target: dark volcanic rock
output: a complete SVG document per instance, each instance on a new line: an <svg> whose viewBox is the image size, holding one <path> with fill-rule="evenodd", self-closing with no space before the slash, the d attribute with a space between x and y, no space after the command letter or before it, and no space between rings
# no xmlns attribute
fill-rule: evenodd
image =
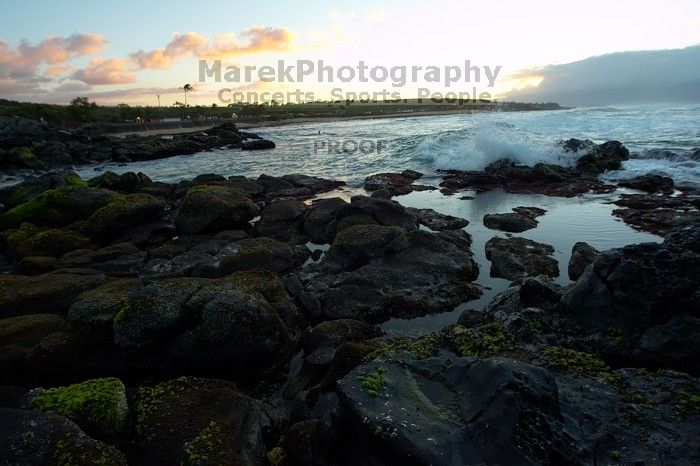
<svg viewBox="0 0 700 466"><path fill-rule="evenodd" d="M26 202L15 207L0 215L0 229L5 229L17 227L24 222L32 223L38 226L63 226L79 220L86 219L99 209L111 203L116 198L116 194L111 191L102 189L93 189L78 187L64 187L46 191Z"/></svg>
<svg viewBox="0 0 700 466"><path fill-rule="evenodd" d="M465 227L469 224L469 221L465 219L448 215L442 214L431 209L406 208L408 212L416 217L419 223L429 228L434 231L451 230L458 230Z"/></svg>
<svg viewBox="0 0 700 466"><path fill-rule="evenodd" d="M508 192L519 193L540 193L553 196L571 197L591 191L598 193L612 192L616 186L605 184L596 177L605 170L619 169L622 161L629 157L629 152L618 141L610 141L600 145L596 145L589 141L570 140L562 143L564 150L573 153L584 153L578 160L575 168L550 164L538 163L533 166L516 165L513 161L505 159L499 160L486 167L483 172L475 171L447 171L440 186L451 192L468 188L483 191L501 187Z"/></svg>
<svg viewBox="0 0 700 466"><path fill-rule="evenodd" d="M353 196L351 199L351 205L356 208L372 217L375 221L381 225L397 226L409 230L417 229L417 221L415 217L400 204L397 202L385 199L372 198L364 196Z"/></svg>
<svg viewBox="0 0 700 466"><path fill-rule="evenodd" d="M696 379L671 371L648 374L631 370L613 371L590 355L555 347L534 352L518 349L531 364L505 357L455 357L454 352L495 351L505 341L492 336L488 345L478 346L478 332L471 329L454 328L404 344L406 349L386 352L356 368L336 384L342 405L334 428L343 430L331 448L338 464L424 464L443 465L484 464L603 464L628 459L652 464L661 460L676 464L696 461L700 454L695 448L677 450L678 446L692 444L700 428L694 423L698 414L689 397L700 385ZM543 312L534 309L520 330L535 327L535 316ZM678 403L683 404L686 415L679 415ZM512 332L520 324L512 319ZM547 325L538 323L538 331L543 331Z"/></svg>
<svg viewBox="0 0 700 466"><path fill-rule="evenodd" d="M433 233L417 230L408 232L396 226L358 225L340 231L328 252L320 262L306 268L307 289L319 300L322 315L326 318L359 318L371 321L384 321L391 317L406 317L444 311L481 294L479 288L469 283L477 277L478 269L468 249L468 236Z"/></svg>
<svg viewBox="0 0 700 466"><path fill-rule="evenodd" d="M142 189L145 185L152 183L152 181L149 177L142 173L129 172L119 175L116 174L110 171L108 171L99 176L89 180L88 184L93 187L103 188L125 193L135 193Z"/></svg>
<svg viewBox="0 0 700 466"><path fill-rule="evenodd" d="M282 240L287 241L293 240L296 242L304 242L302 223L302 218L307 206L303 202L295 200L278 200L272 202L269 206L263 209L260 214L261 218L256 224L255 229L260 235Z"/></svg>
<svg viewBox="0 0 700 466"><path fill-rule="evenodd" d="M507 213L503 214L486 214L483 219L483 223L487 228L500 230L510 232L522 232L536 227L539 223L533 218L517 213Z"/></svg>
<svg viewBox="0 0 700 466"><path fill-rule="evenodd" d="M561 301L562 332L570 336L569 343L579 349L595 353L618 364L629 363L636 344L642 344L641 335L646 349L637 352L639 361L658 366L689 369L694 367L694 359L688 360L687 348L695 344L692 336L693 320L670 320L681 316L698 317L697 311L700 307L700 279L697 271L700 266L700 255L693 251L671 244L645 243L601 252L576 283L567 290ZM669 336L672 331L678 332L674 337Z"/></svg>
<svg viewBox="0 0 700 466"><path fill-rule="evenodd" d="M243 142L241 146L241 150L261 150L274 149L276 146L274 142L269 140L261 139L255 139Z"/></svg>
<svg viewBox="0 0 700 466"><path fill-rule="evenodd" d="M637 349L634 354L634 360L646 367L666 367L696 375L700 374L700 360L697 356L700 352L700 317L683 316L671 320L665 324L651 328L642 334Z"/></svg>
<svg viewBox="0 0 700 466"><path fill-rule="evenodd" d="M0 462L7 465L36 464L47 465L60 464L67 459L77 466L85 466L99 464L110 466L126 466L127 462L125 456L113 446L95 440L87 436L76 424L62 416L54 414L14 409L0 408L0 436L4 439L0 444Z"/></svg>
<svg viewBox="0 0 700 466"><path fill-rule="evenodd" d="M267 465L265 440L267 435L277 427L282 418L271 405L247 396L232 383L220 380L181 377L152 387L144 387L139 392L137 404L140 414L136 427L136 456L139 464L237 464L255 466Z"/></svg>
<svg viewBox="0 0 700 466"><path fill-rule="evenodd" d="M231 229L248 227L248 222L253 219L259 210L257 205L239 189L223 186L202 185L194 187L188 190L182 205L176 216L175 221L178 230L185 234L196 234L202 232L214 232Z"/></svg>
<svg viewBox="0 0 700 466"><path fill-rule="evenodd" d="M174 372L189 370L201 373L216 372L242 373L249 372L260 373L287 357L300 337L301 317L277 276L268 271L235 272L224 279L178 278L163 280L142 286L129 293L127 302L114 318L114 342L126 356L128 365L140 370Z"/></svg>
<svg viewBox="0 0 700 466"><path fill-rule="evenodd" d="M487 259L491 260L491 276L513 280L527 276L545 275L556 278L559 274L558 263L552 256L555 250L551 246L520 237L504 238L493 237L485 245Z"/></svg>
<svg viewBox="0 0 700 466"><path fill-rule="evenodd" d="M341 198L331 198L329 199L324 199L314 202L306 212L303 223L304 232L311 242L318 244L324 244L331 243L335 237L339 213L350 205Z"/></svg>
<svg viewBox="0 0 700 466"><path fill-rule="evenodd" d="M612 327L627 333L633 333L665 322L673 316L694 309L700 309L699 297L697 291L700 284L700 255L686 249L679 249L656 243L645 243L602 252L597 256L593 264L565 294L562 301L564 315L575 321L589 332L602 331Z"/></svg>
<svg viewBox="0 0 700 466"><path fill-rule="evenodd" d="M576 242L573 247L570 260L568 266L568 275L571 280L577 280L583 273L586 267L593 263L599 252L596 249L584 242Z"/></svg>
<svg viewBox="0 0 700 466"><path fill-rule="evenodd" d="M376 431L395 461L401 462L400 458L410 458L420 464L445 465L480 464L516 464L539 463L546 461L544 451L563 457L575 456L575 450L565 438L559 409L557 384L551 374L540 368L504 359L458 360L451 364L438 360L416 361L402 359L386 364L373 363L354 370L337 384L342 403L348 410L348 421L366 436ZM386 381L376 397L369 396L358 378L375 370L381 370ZM540 424L541 430L530 430L529 425Z"/></svg>
<svg viewBox="0 0 700 466"><path fill-rule="evenodd" d="M622 166L621 162L629 159L629 151L618 141L609 141L589 149L586 154L580 157L577 161L577 169L583 172L596 173L601 173L607 170L619 170Z"/></svg>
<svg viewBox="0 0 700 466"><path fill-rule="evenodd" d="M80 273L76 271L72 273L59 271L51 273L33 276L11 275L0 275L0 316L5 317L25 314L44 313L62 313L66 311L77 295L102 283L105 279L104 275L95 273Z"/></svg>
<svg viewBox="0 0 700 466"><path fill-rule="evenodd" d="M650 193L660 192L668 192L673 190L674 184L673 180L669 177L665 176L651 174L647 174L623 181L619 182L619 186L640 190Z"/></svg>
<svg viewBox="0 0 700 466"><path fill-rule="evenodd" d="M415 185L414 182L422 177L424 174L411 170L406 170L400 173L381 173L369 176L365 179L364 186L367 191L372 193L380 191L386 193L388 197L404 195L414 191L432 190L437 188L429 186Z"/></svg>
<svg viewBox="0 0 700 466"><path fill-rule="evenodd" d="M613 215L619 217L633 228L657 234L664 235L673 228L689 223L695 223L700 222L700 197L694 190L677 196L665 192L661 195L635 194L629 195L623 194L614 204L625 208L613 210Z"/></svg>

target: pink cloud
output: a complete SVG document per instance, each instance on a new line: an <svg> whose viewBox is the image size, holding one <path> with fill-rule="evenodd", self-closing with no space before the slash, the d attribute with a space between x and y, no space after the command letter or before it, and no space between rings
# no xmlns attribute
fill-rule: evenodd
<svg viewBox="0 0 700 466"><path fill-rule="evenodd" d="M126 70L127 66L127 61L123 59L107 59L95 58L83 69L75 72L72 76L73 79L92 85L121 84L126 84L136 82L136 76Z"/></svg>
<svg viewBox="0 0 700 466"><path fill-rule="evenodd" d="M252 27L242 32L239 36L231 33L215 35L213 40L196 32L190 32L174 35L172 40L163 48L156 49L149 51L140 50L134 53L130 57L139 68L162 69L168 68L178 59L190 56L209 59L221 59L255 53L276 52L292 50L295 35L291 30L284 28L260 27Z"/></svg>

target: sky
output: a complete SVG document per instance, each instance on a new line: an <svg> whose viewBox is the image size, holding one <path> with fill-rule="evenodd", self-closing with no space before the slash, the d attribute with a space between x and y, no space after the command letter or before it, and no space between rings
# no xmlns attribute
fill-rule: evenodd
<svg viewBox="0 0 700 466"><path fill-rule="evenodd" d="M400 92L402 98L414 98L422 89L434 94L452 92L468 96L487 92L495 98L548 99L563 95L571 105L586 104L586 82L605 83L608 77L622 75L635 82L647 74L663 98L664 85L700 79L697 67L685 62L698 56L672 51L700 44L700 2L682 0L648 1L518 1L514 0L470 1L321 1L285 2L264 0L187 2L183 1L29 1L3 0L3 14L0 18L0 98L24 101L66 103L76 96L85 96L101 104L158 105L157 94L165 106L184 99L183 84L190 83L195 89L187 94L188 104L222 104L237 91L262 98L281 91L285 97L297 89L317 99L382 92ZM231 82L214 82L213 78L199 79L199 61L221 59L223 68L285 64L296 65L302 60L331 67L334 74L343 66L355 69L356 77L348 82L321 80L314 73L297 82L263 81L258 74ZM423 69L405 81L370 79L363 83L356 74L360 61L371 67ZM645 73L645 59L628 52L658 50L652 73ZM446 82L447 66L461 73L460 80ZM465 61L481 71L478 83L474 70L466 81ZM664 53L676 53L673 68L664 65ZM628 85L618 81L609 95L619 95ZM441 72L440 79L424 74L429 65ZM602 63L589 58L618 53ZM561 83L575 83L576 96ZM486 77L486 66L496 76L492 83ZM577 80L561 78L574 70ZM631 72L625 57L637 64Z"/></svg>

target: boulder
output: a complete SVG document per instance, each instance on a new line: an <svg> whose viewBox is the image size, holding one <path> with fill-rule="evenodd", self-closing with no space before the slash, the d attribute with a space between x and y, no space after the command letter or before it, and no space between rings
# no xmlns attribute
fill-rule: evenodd
<svg viewBox="0 0 700 466"><path fill-rule="evenodd" d="M366 178L364 182L364 189L372 193L374 198L374 192L383 192L387 193L388 197L403 195L407 194L415 190L417 191L437 189L435 187L416 185L413 183L423 176L423 174L412 170L406 170L400 173L381 173L372 175Z"/></svg>
<svg viewBox="0 0 700 466"><path fill-rule="evenodd" d="M125 386L118 378L102 378L89 380L68 386L45 389L35 389L29 392L27 396L28 404L31 409L42 412L52 412L64 416L78 424L82 429L94 437L109 439L121 434L126 425L128 414L128 409Z"/></svg>
<svg viewBox="0 0 700 466"><path fill-rule="evenodd" d="M0 444L0 463L11 465L29 464L36 465L70 464L78 466L85 466L98 464L108 466L127 466L126 457L114 447L88 437L75 423L57 414L15 409L0 408L0 417L4 420L0 425L0 436L4 439Z"/></svg>
<svg viewBox="0 0 700 466"><path fill-rule="evenodd" d="M0 371L5 374L15 374L17 369L23 367L27 356L43 339L52 334L65 331L67 327L64 318L54 314L32 314L0 319Z"/></svg>
<svg viewBox="0 0 700 466"><path fill-rule="evenodd" d="M79 294L100 285L105 279L104 275L93 273L78 273L57 271L51 273L33 276L11 275L0 275L0 316L5 317L26 314L55 313L64 313L70 306Z"/></svg>
<svg viewBox="0 0 700 466"><path fill-rule="evenodd" d="M303 202L295 200L278 200L273 202L261 211L260 216L260 220L256 223L255 228L260 235L285 241L294 240L296 242L303 241L302 234L302 217L306 209L306 205Z"/></svg>
<svg viewBox="0 0 700 466"><path fill-rule="evenodd" d="M61 257L62 255L74 250L88 248L92 245L90 239L75 231L67 229L43 229L37 228L30 224L24 223L17 229L9 230L3 233L4 238L8 255L14 258L19 259L29 256Z"/></svg>
<svg viewBox="0 0 700 466"><path fill-rule="evenodd" d="M700 307L698 288L700 284L700 255L690 250L671 247L663 244L645 243L601 252L574 285L567 290L562 299L562 311L564 316L589 333L612 329L630 335L667 322L670 318Z"/></svg>
<svg viewBox="0 0 700 466"><path fill-rule="evenodd" d="M362 196L353 196L351 199L351 205L370 216L380 225L396 226L408 230L413 230L417 228L417 223L416 218L407 211L402 205L397 202L385 199L373 198Z"/></svg>
<svg viewBox="0 0 700 466"><path fill-rule="evenodd" d="M183 377L167 381L152 387L143 387L139 390L136 406L137 412L135 462L139 464L181 464L185 465L212 464L237 464L255 466L267 466L265 438L280 424L280 414L267 403L251 398L237 388L234 383L219 380Z"/></svg>
<svg viewBox="0 0 700 466"><path fill-rule="evenodd" d="M108 171L99 176L91 179L87 182L91 187L103 188L119 192L130 194L136 193L148 184L152 183L152 181L146 174L130 172L118 175L110 171Z"/></svg>
<svg viewBox="0 0 700 466"><path fill-rule="evenodd" d="M599 251L584 242L576 242L573 247L570 260L568 266L568 275L570 279L574 281L578 279L589 265L593 263L599 252Z"/></svg>
<svg viewBox="0 0 700 466"><path fill-rule="evenodd" d="M127 305L129 294L138 287L139 283L138 279L119 279L107 283L79 295L66 314L66 318L70 325L87 340L99 343L113 340L114 317Z"/></svg>
<svg viewBox="0 0 700 466"><path fill-rule="evenodd" d="M338 215L343 209L349 207L348 203L342 199L337 198L324 199L314 202L307 210L303 222L303 227L305 235L309 238L311 242L318 244L328 244L332 242L336 233Z"/></svg>
<svg viewBox="0 0 700 466"><path fill-rule="evenodd" d="M88 217L96 211L112 202L117 195L110 190L75 187L64 187L46 191L30 200L7 211L0 216L0 229L14 228L25 222L33 223L38 226L63 226Z"/></svg>
<svg viewBox="0 0 700 466"><path fill-rule="evenodd" d="M554 247L520 237L504 238L494 237L487 241L485 245L486 257L492 262L490 276L513 280L527 276L545 275L551 277L557 277L559 273L557 260L550 256L554 253Z"/></svg>
<svg viewBox="0 0 700 466"><path fill-rule="evenodd" d="M538 224L537 220L531 217L517 213L506 213L502 214L486 214L483 218L483 223L487 228L511 232L522 232L536 227Z"/></svg>
<svg viewBox="0 0 700 466"><path fill-rule="evenodd" d="M307 291L319 301L320 317L327 319L346 318L360 319L373 322L381 322L393 317L413 317L453 309L456 305L477 297L481 294L480 288L470 283L478 276L478 267L474 262L468 248L469 241L462 236L416 230L407 232L399 227L372 225L357 225L345 229L338 233L331 247L318 264L309 265L304 268Z"/></svg>
<svg viewBox="0 0 700 466"><path fill-rule="evenodd" d="M107 205L96 210L86 221L82 226L81 231L96 242L104 243L123 234L125 230L138 226L146 222L157 218L165 206L164 202L150 195L138 193L118 197Z"/></svg>
<svg viewBox="0 0 700 466"><path fill-rule="evenodd" d="M697 357L700 351L700 317L681 316L672 319L666 323L646 330L641 337L634 355L634 359L643 366L656 368L660 367L669 368L695 375L700 374L700 362Z"/></svg>
<svg viewBox="0 0 700 466"><path fill-rule="evenodd" d="M619 182L618 186L644 191L649 193L662 192L673 192L674 183L672 178L666 176L651 174L647 174Z"/></svg>
<svg viewBox="0 0 700 466"><path fill-rule="evenodd" d="M469 224L469 221L465 219L448 215L442 214L431 209L427 209L407 208L407 212L415 216L420 224L425 226L434 231L453 230L458 230L465 227Z"/></svg>
<svg viewBox="0 0 700 466"><path fill-rule="evenodd" d="M182 205L176 216L175 221L178 231L189 235L204 232L215 232L227 229L248 228L249 222L259 213L259 207L242 191L233 187L204 185L194 187L188 190Z"/></svg>
<svg viewBox="0 0 700 466"><path fill-rule="evenodd" d="M153 364L159 364L158 370L168 373L187 370L202 373L259 373L280 362L289 355L299 338L303 320L278 278L270 272L256 271L252 272L238 272L219 280L192 278L176 278L158 281L136 289L129 294L126 304L114 318L114 339L119 351L127 355L127 366L153 371Z"/></svg>
<svg viewBox="0 0 700 466"><path fill-rule="evenodd" d="M261 150L274 149L276 146L274 142L269 140L261 139L255 139L243 142L241 146L241 150L249 151L252 150Z"/></svg>
<svg viewBox="0 0 700 466"><path fill-rule="evenodd" d="M355 369L338 383L338 393L347 412L346 420L359 435L373 436L381 443L392 462L399 463L409 458L419 464L446 465L481 464L544 464L551 455L565 458L575 456L576 450L565 435L558 399L558 388L554 377L545 369L506 359L492 358L480 360L458 359L452 363L442 360L417 361L403 356L396 362L374 362Z"/></svg>

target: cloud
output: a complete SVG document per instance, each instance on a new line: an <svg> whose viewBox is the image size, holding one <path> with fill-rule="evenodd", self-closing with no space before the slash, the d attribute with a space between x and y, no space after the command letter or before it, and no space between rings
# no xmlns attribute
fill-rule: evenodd
<svg viewBox="0 0 700 466"><path fill-rule="evenodd" d="M196 32L189 32L174 35L172 39L165 47L149 51L139 50L129 56L139 69L167 69L176 61L183 58L192 56L203 59L223 59L256 53L288 51L294 49L295 34L290 29L255 26L245 30L239 35L231 33L218 34L211 38Z"/></svg>
<svg viewBox="0 0 700 466"><path fill-rule="evenodd" d="M62 76L76 69L70 65L55 65L46 68L43 73L45 75L43 76L52 77L50 78Z"/></svg>
<svg viewBox="0 0 700 466"><path fill-rule="evenodd" d="M84 82L76 81L67 82L60 85L54 88L51 92L86 92L92 89L92 87Z"/></svg>
<svg viewBox="0 0 700 466"><path fill-rule="evenodd" d="M354 11L345 11L341 12L336 10L332 10L327 13L330 20L345 20L354 19L358 16L357 15Z"/></svg>
<svg viewBox="0 0 700 466"><path fill-rule="evenodd" d="M363 15L363 19L366 21L371 22L380 22L385 20L387 15L383 12L379 10L374 9L369 11Z"/></svg>
<svg viewBox="0 0 700 466"><path fill-rule="evenodd" d="M89 62L86 68L76 71L71 77L76 80L92 85L121 84L126 84L136 82L136 76L132 73L127 71L127 61L123 59L107 59L95 58Z"/></svg>
<svg viewBox="0 0 700 466"><path fill-rule="evenodd" d="M35 44L23 39L16 48L0 40L0 94L7 95L32 95L41 94L47 91L40 84L51 82L52 78L63 75L71 71L72 67L66 63L73 58L96 54L105 47L107 42L103 36L96 34L76 34L66 37L48 37ZM40 70L45 67L42 74Z"/></svg>
<svg viewBox="0 0 700 466"><path fill-rule="evenodd" d="M613 53L566 64L546 66L540 69L524 70L512 76L517 79L539 79L539 83L518 88L506 94L506 99L531 102L555 101L561 104L574 106L661 102L700 102L700 45L680 49Z"/></svg>

